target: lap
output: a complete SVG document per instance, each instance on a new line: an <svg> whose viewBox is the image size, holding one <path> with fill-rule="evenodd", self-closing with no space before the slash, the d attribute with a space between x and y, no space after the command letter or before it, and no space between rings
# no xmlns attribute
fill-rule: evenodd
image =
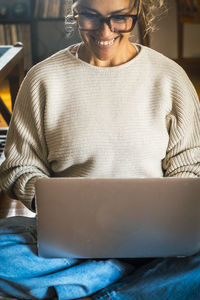
<svg viewBox="0 0 200 300"><path fill-rule="evenodd" d="M0 259L1 263L0 272L0 296L5 295L5 291L7 292L12 290L14 295L29 295L27 299L32 299L33 296L39 299L43 299L43 297L48 295L49 289L52 286L58 295L65 295L65 299L71 299L85 297L115 282L130 273L134 267L130 264L116 259L98 260L84 260L69 258L45 258L37 256L37 243L36 222L35 218L19 217L13 217L0 220Z"/></svg>
<svg viewBox="0 0 200 300"><path fill-rule="evenodd" d="M106 288L113 299L129 299L125 297L132 295L130 299L140 299L140 296L133 297L133 295L137 295L142 286L143 294L143 298L148 300L148 294L153 291L154 295L152 299L159 299L156 295L162 294L164 286L180 294L184 289L188 294L196 293L200 285L200 257L199 253L190 257L178 258L165 258L145 259L137 260L133 259L129 260L117 259L98 260L58 259L48 259L37 256L37 242L36 223L35 218L19 217L13 217L0 220L0 296L15 296L24 297L24 299L43 299L51 294L50 298L53 299L53 295L58 295L58 299L74 299L88 296L101 290ZM122 298L115 297L115 290L122 294ZM168 299L163 296L162 299Z"/></svg>

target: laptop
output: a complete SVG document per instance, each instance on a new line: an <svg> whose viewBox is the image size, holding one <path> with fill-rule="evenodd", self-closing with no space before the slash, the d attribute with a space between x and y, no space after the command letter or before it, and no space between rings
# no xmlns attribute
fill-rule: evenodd
<svg viewBox="0 0 200 300"><path fill-rule="evenodd" d="M200 250L200 178L120 178L40 178L36 183L36 201L38 244L38 256L56 258L60 257L71 258L142 258L184 256L192 255Z"/></svg>

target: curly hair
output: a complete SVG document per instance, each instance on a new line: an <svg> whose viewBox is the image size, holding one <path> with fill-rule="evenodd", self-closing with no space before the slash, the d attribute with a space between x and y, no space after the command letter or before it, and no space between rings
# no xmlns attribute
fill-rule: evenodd
<svg viewBox="0 0 200 300"><path fill-rule="evenodd" d="M162 16L166 15L167 11L168 11L167 7L166 0L141 0L141 3L140 18L141 16L144 21L145 27L145 33L149 33L155 31L157 28L157 24L155 24L157 20L159 20Z"/></svg>
<svg viewBox="0 0 200 300"><path fill-rule="evenodd" d="M167 13L167 8L166 1L168 0L140 0L140 11L139 16L142 20L145 26L145 34L152 32L156 30L158 26L154 23ZM67 36L69 36L73 33L74 29L74 22L72 14L72 10L78 0L66 0L66 7L65 5L66 11L65 24L66 28ZM137 0L130 0L135 2Z"/></svg>

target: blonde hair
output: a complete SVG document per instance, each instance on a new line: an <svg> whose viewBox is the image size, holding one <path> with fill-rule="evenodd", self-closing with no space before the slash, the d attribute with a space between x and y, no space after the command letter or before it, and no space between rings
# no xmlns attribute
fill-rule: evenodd
<svg viewBox="0 0 200 300"><path fill-rule="evenodd" d="M145 33L149 33L154 31L158 28L157 21L161 19L167 12L168 11L167 7L166 0L141 0L141 4L140 17L142 17L143 20L145 25Z"/></svg>
<svg viewBox="0 0 200 300"><path fill-rule="evenodd" d="M139 17L143 20L145 27L145 34L155 31L158 27L155 21L159 20L162 16L166 14L167 10L166 0L140 0L140 10ZM74 0L66 0L66 11L65 24L66 28L67 36L69 36L73 33L74 29L74 24L75 24L73 19L72 12L73 8L78 0L72 1Z"/></svg>

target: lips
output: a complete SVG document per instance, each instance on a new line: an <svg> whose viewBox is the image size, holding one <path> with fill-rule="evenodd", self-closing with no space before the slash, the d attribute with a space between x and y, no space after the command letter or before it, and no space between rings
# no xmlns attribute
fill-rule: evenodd
<svg viewBox="0 0 200 300"><path fill-rule="evenodd" d="M100 48L105 49L113 46L115 42L118 37L117 37L110 39L105 40L107 39L99 39L92 37L96 45Z"/></svg>
<svg viewBox="0 0 200 300"><path fill-rule="evenodd" d="M104 41L100 40L96 40L97 44L101 46L105 46L109 45L109 46L113 45L115 39L113 39L111 40Z"/></svg>

